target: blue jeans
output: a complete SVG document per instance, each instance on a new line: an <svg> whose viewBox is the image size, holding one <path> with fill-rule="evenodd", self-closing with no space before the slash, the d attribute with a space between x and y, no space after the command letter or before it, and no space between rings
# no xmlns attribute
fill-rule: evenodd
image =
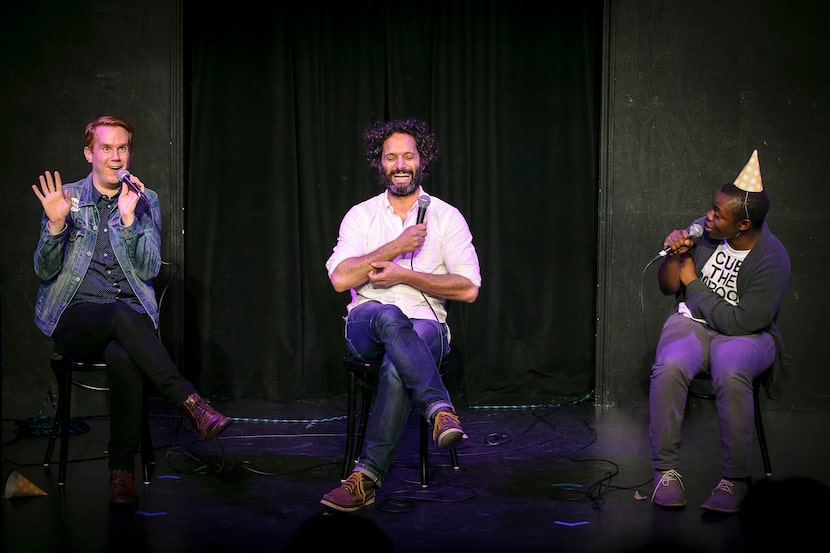
<svg viewBox="0 0 830 553"><path fill-rule="evenodd" d="M380 487L388 472L409 414L410 406L414 403L418 411L430 421L438 410L455 410L438 371L437 361L449 353L448 331L446 325L427 319L409 319L397 306L371 301L355 306L346 317L345 335L347 346L354 355L367 362L380 362L377 391L367 428L364 446L355 469L372 479Z"/></svg>
<svg viewBox="0 0 830 553"><path fill-rule="evenodd" d="M698 373L710 371L720 429L720 438L722 453L722 477L732 479L751 477L751 450L755 434L754 422L753 381L772 365L776 352L773 338L766 332L748 335L728 336L720 334L710 328L679 313L675 313L666 320L661 333L650 378L649 401L649 436L653 469L663 471L678 468L682 424L690 382Z"/></svg>

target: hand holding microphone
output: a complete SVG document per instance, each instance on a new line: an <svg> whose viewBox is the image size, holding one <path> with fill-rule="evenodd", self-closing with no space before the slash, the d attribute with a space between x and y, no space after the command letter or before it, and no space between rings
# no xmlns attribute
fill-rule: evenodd
<svg viewBox="0 0 830 553"><path fill-rule="evenodd" d="M687 235L683 239L684 243L683 246L690 247L692 246L686 246L685 241L690 239L693 243L703 235L703 227L699 224L695 223L690 225L686 231ZM658 254L658 256L665 257L676 249L669 245L663 248Z"/></svg>
<svg viewBox="0 0 830 553"><path fill-rule="evenodd" d="M120 182L127 184L140 198L145 196L144 195L140 188L136 184L132 182L130 172L126 169L122 169L118 171L117 176Z"/></svg>
<svg viewBox="0 0 830 553"><path fill-rule="evenodd" d="M415 225L405 228L399 238L402 250L405 252L410 252L414 256L415 252L423 246L427 232L426 231L415 227L425 222L426 210L429 205L431 200L428 195L422 194L419 198L417 203L418 205Z"/></svg>

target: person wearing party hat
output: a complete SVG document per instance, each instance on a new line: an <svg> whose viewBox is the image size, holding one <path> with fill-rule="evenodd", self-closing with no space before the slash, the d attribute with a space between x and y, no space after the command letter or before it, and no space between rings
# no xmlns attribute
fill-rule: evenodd
<svg viewBox="0 0 830 553"><path fill-rule="evenodd" d="M660 334L650 377L649 396L649 438L654 476L652 502L662 507L680 508L686 505L687 488L682 481L680 462L681 427L690 383L699 373L710 372L720 430L721 456L721 478L706 496L701 506L704 510L726 513L738 512L751 481L751 464L754 433L753 381L762 375L768 398L780 398L782 381L789 359L776 321L791 278L790 258L785 246L772 232L766 220L770 202L762 182L758 153L756 149L738 177L715 190L710 210L687 229L673 230L663 240L666 254L658 270L660 291L676 297L676 307L666 320ZM688 231L696 226L703 229L699 239Z"/></svg>

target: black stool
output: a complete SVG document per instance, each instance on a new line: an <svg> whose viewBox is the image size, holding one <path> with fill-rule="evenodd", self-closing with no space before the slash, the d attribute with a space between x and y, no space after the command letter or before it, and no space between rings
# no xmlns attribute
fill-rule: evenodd
<svg viewBox="0 0 830 553"><path fill-rule="evenodd" d="M90 390L108 392L109 388L90 385L75 379L74 372L107 372L107 365L103 360L83 361L67 359L61 354L55 353L51 356L50 364L56 378L58 389L58 400L55 419L48 443L43 463L43 467L49 467L56 439L60 434L61 442L59 458L59 467L58 484L62 486L65 482L68 457L68 444L70 433L70 414L72 389L73 385ZM140 447L144 484L149 486L152 469L156 462L149 423L148 402L148 387L152 385L145 377L143 380L141 420L140 425ZM158 307L160 312L167 293L179 270L179 264L162 261L164 272L155 279ZM161 337L160 328L156 328L156 334Z"/></svg>
<svg viewBox="0 0 830 553"><path fill-rule="evenodd" d="M107 365L102 361L80 361L70 360L55 352L51 358L50 363L56 377L58 389L58 399L55 419L48 443L43 463L44 468L50 465L56 439L60 434L61 442L59 460L58 485L65 485L68 456L68 448L70 432L70 418L71 396L73 385L83 388L96 391L108 391L107 387L95 387L77 380L73 377L75 372L98 372L107 370ZM149 423L147 404L147 389L148 383L144 381L141 418L141 438L140 447L143 471L144 484L149 485L151 473L156 461Z"/></svg>
<svg viewBox="0 0 830 553"><path fill-rule="evenodd" d="M753 384L754 419L756 430L756 435L760 448L766 478L771 479L772 474L771 461L766 442L760 405L760 393L764 382L770 370L768 370L754 379ZM692 381L689 387L689 395L696 398L706 400L715 400L715 396L711 389L711 375L707 372L698 374ZM702 384L697 386L696 383Z"/></svg>
<svg viewBox="0 0 830 553"><path fill-rule="evenodd" d="M377 388L377 381L380 365L375 363L367 363L350 354L346 354L343 358L343 365L348 376L347 419L346 445L342 475L342 479L346 479L351 472L363 446L369 414ZM419 441L421 485L425 488L428 484L428 461L430 434L430 428L425 418L419 414L420 424L420 436ZM356 410L358 389L361 395L361 408L357 434L355 443ZM451 448L450 453L453 468L458 469L459 463L456 448ZM439 372L443 380L448 363L445 356L438 365Z"/></svg>

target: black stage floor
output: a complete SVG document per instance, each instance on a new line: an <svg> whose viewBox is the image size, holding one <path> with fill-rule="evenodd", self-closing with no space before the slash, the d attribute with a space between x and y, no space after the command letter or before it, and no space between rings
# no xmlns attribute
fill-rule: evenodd
<svg viewBox="0 0 830 553"><path fill-rule="evenodd" d="M151 424L158 462L150 485L140 489L141 505L137 513L110 513L107 506L108 482L105 454L109 423L106 417L84 418L91 430L71 437L67 483L57 486L58 463L43 467L47 437L18 435L19 426L4 410L3 437L4 476L15 469L48 495L3 499L2 536L3 552L191 552L240 551L247 553L307 550L425 552L437 551L516 552L584 551L613 553L666 550L734 553L745 549L745 522L737 515L715 516L698 508L720 478L718 432L714 411L706 404L690 406L685 424L681 471L690 503L683 509L669 512L649 503L652 475L648 460L646 409L597 408L590 402L530 407L465 408L459 411L469 439L459 447L460 469L452 469L449 454L430 449L430 486L419 485L417 421L411 416L391 474L372 507L353 514L327 515L318 499L339 483L345 439L345 398L282 404L257 401L213 402L235 421L218 440L206 441L182 427L176 412L159 398L151 401ZM830 486L827 413L764 410L774 484L805 476ZM791 494L777 505L781 522L763 530L772 540L781 535L792 546L818 528L797 528L792 514L805 507L828 511L828 503L810 507L809 499ZM764 478L760 456L756 447L755 480ZM83 407L75 406L73 416L82 413ZM386 537L392 548L382 547Z"/></svg>

